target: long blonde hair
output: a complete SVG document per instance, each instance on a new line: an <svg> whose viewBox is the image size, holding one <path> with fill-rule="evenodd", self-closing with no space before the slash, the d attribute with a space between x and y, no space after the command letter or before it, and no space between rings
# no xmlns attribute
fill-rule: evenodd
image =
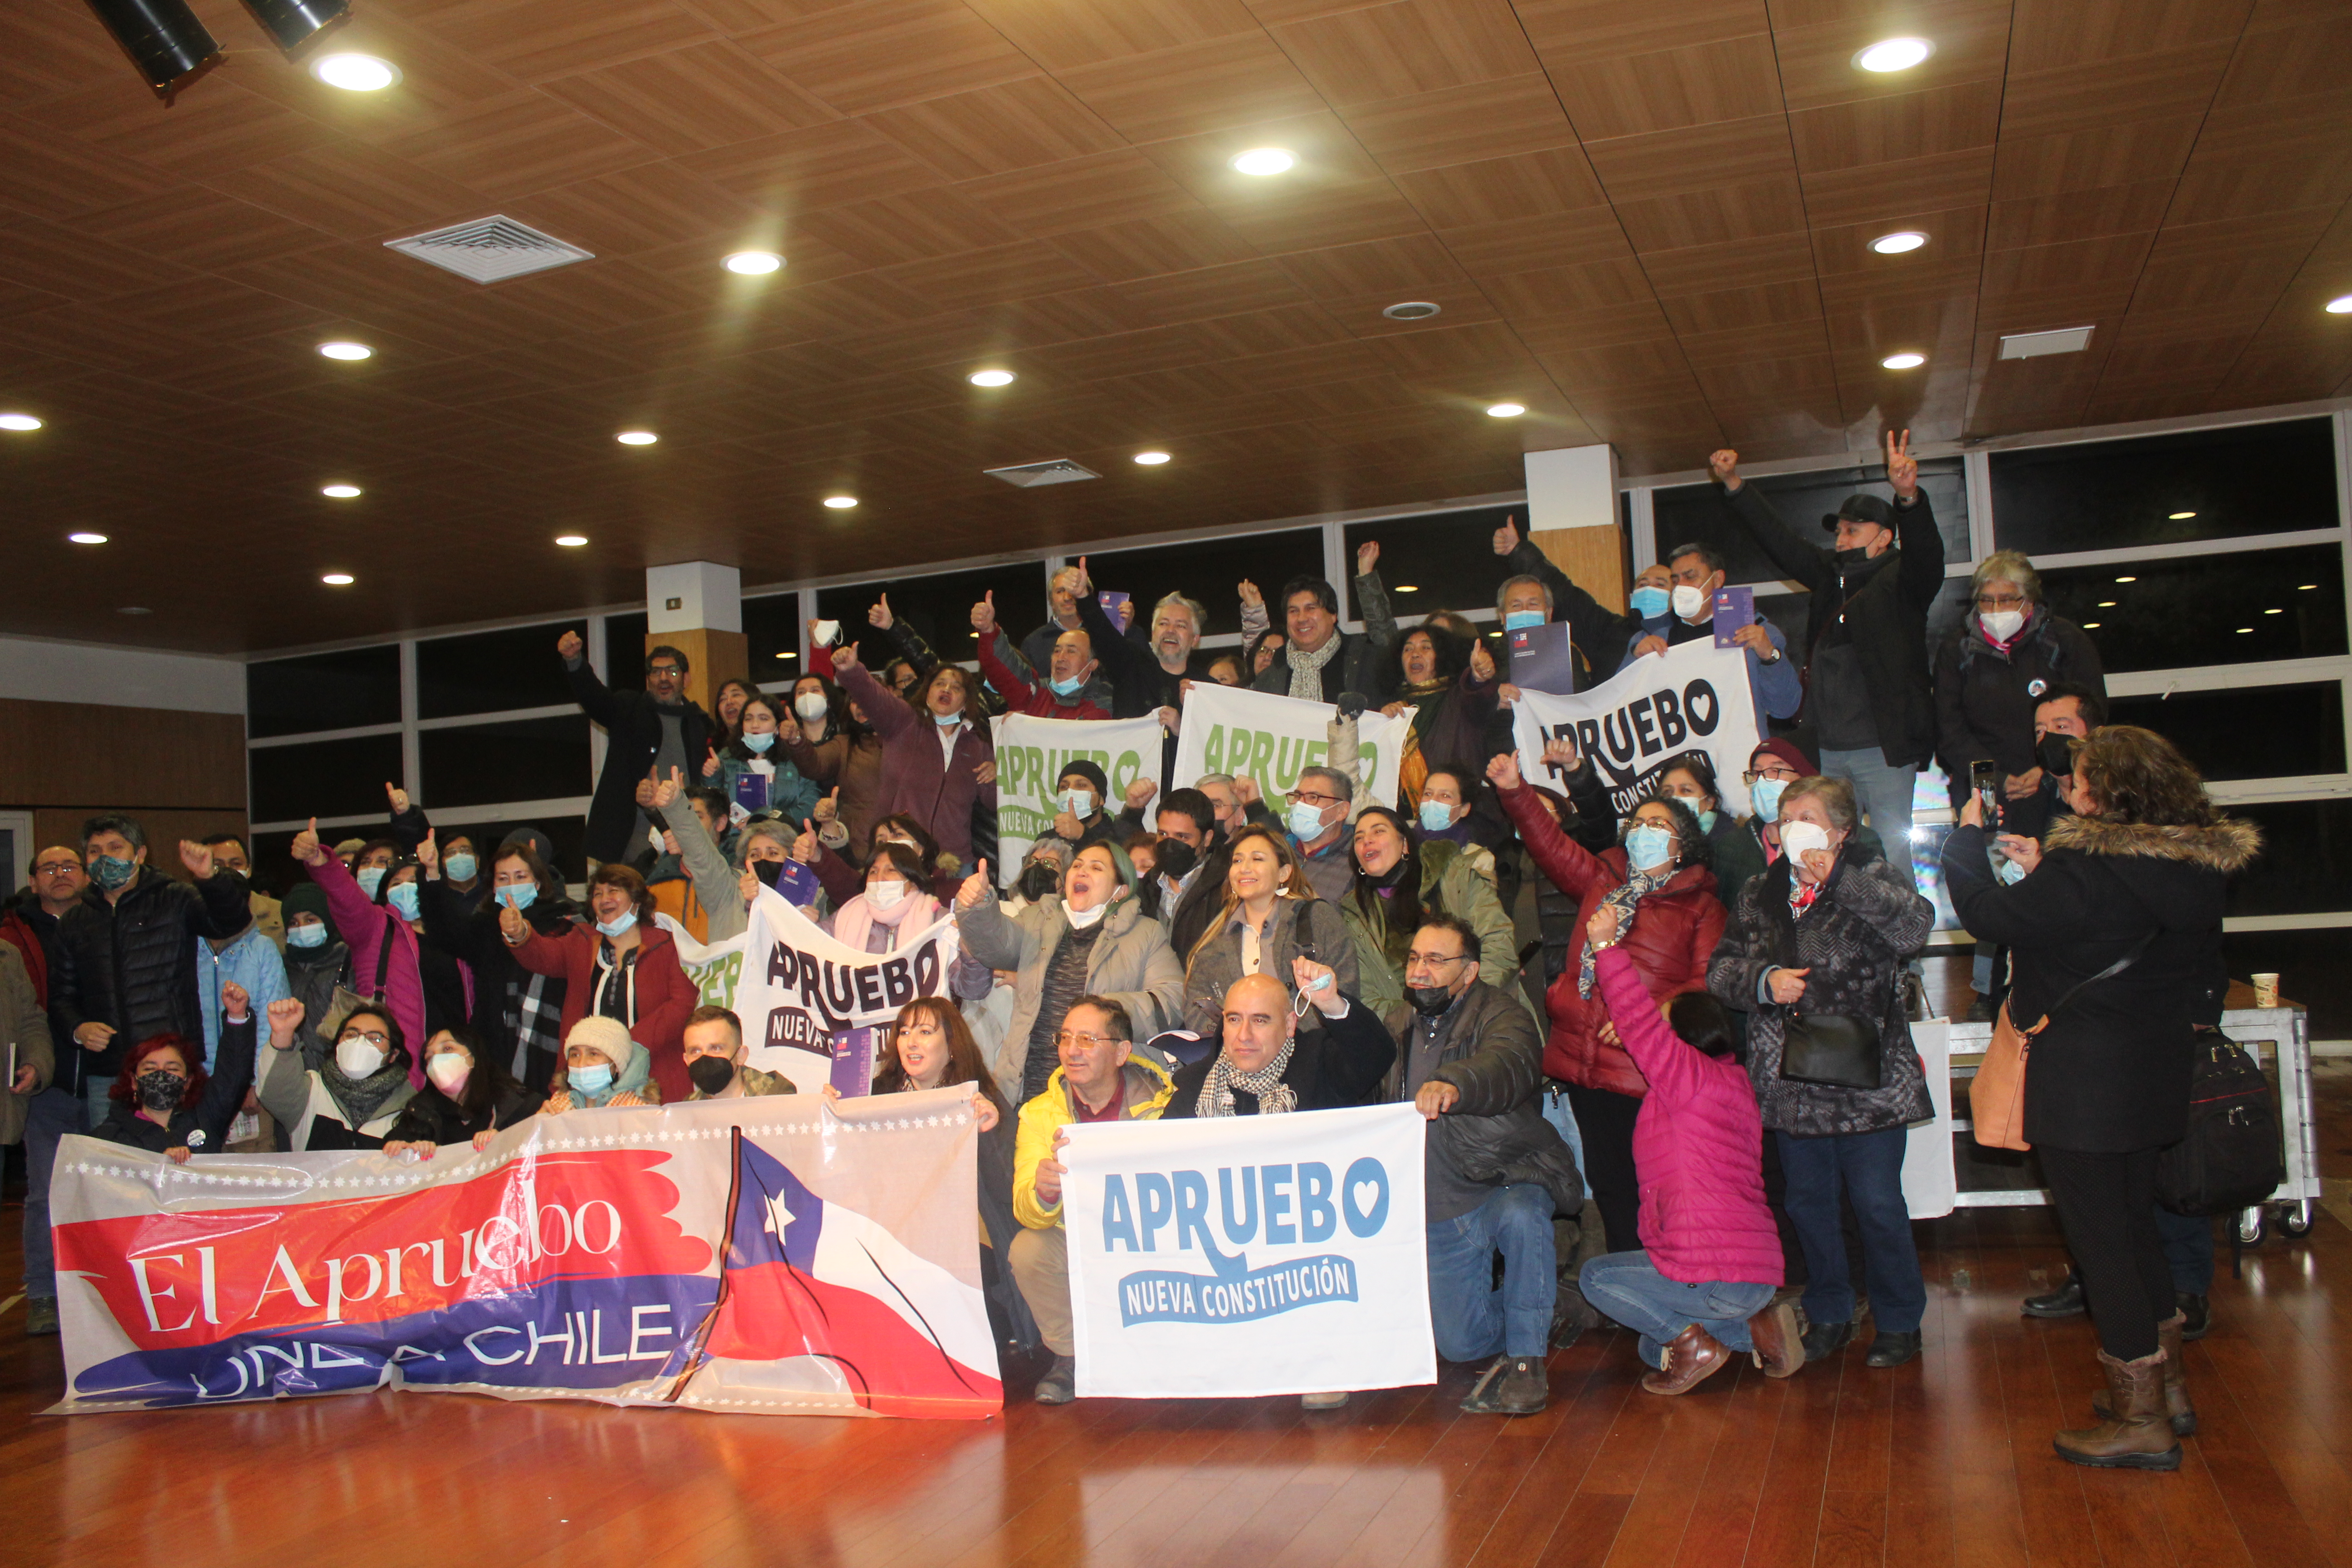
<svg viewBox="0 0 2352 1568"><path fill-rule="evenodd" d="M1278 893L1309 900L1317 896L1306 878L1298 858L1284 835L1262 823L1250 823L1232 837L1230 853L1237 854L1243 843L1254 837L1265 840L1285 869ZM1224 931L1239 909L1242 901L1232 891L1230 867L1219 912L1184 958L1189 968L1192 959Z"/></svg>

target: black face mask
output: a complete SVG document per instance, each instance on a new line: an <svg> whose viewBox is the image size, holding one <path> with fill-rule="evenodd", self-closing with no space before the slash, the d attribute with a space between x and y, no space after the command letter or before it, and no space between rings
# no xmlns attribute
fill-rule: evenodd
<svg viewBox="0 0 2352 1568"><path fill-rule="evenodd" d="M2074 766L2071 746L2071 737L2056 733L2043 735L2037 746L2037 761L2045 773L2053 775L2070 774Z"/></svg>
<svg viewBox="0 0 2352 1568"><path fill-rule="evenodd" d="M1174 838L1162 838L1157 849L1157 871L1171 881L1180 881L1198 865L1198 851L1191 844Z"/></svg>
<svg viewBox="0 0 2352 1568"><path fill-rule="evenodd" d="M687 1064L688 1077L695 1088L706 1095L715 1096L724 1091L734 1079L736 1068L728 1058L705 1055L696 1058Z"/></svg>
<svg viewBox="0 0 2352 1568"><path fill-rule="evenodd" d="M1866 549L1862 546L1851 549L1835 550L1833 553L1836 564L1843 570L1868 563L1871 559Z"/></svg>
<svg viewBox="0 0 2352 1568"><path fill-rule="evenodd" d="M148 1110L158 1112L166 1112L177 1108L184 1097L188 1081L176 1075L158 1069L141 1073L134 1082L141 1103Z"/></svg>
<svg viewBox="0 0 2352 1568"><path fill-rule="evenodd" d="M1406 992L1407 999L1415 1011L1423 1016L1433 1018L1443 1015L1453 1004L1455 999L1450 989L1444 986L1408 986Z"/></svg>
<svg viewBox="0 0 2352 1568"><path fill-rule="evenodd" d="M783 868L783 862L772 860L761 860L751 863L751 868L756 877L762 885L772 889L776 888Z"/></svg>
<svg viewBox="0 0 2352 1568"><path fill-rule="evenodd" d="M1033 903L1055 892L1061 882L1059 870L1049 862L1034 862L1024 868L1016 884L1016 890Z"/></svg>

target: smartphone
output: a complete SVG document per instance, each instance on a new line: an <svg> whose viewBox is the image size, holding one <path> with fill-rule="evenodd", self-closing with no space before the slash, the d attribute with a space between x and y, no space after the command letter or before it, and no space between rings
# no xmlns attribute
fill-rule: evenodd
<svg viewBox="0 0 2352 1568"><path fill-rule="evenodd" d="M1985 830L1989 835L2000 832L2001 806L2005 776L2000 763L1980 760L1973 763L1971 768L1971 788L1979 802Z"/></svg>
<svg viewBox="0 0 2352 1568"><path fill-rule="evenodd" d="M814 622L811 629L815 647L822 648L833 647L839 639L841 627L839 620L820 620Z"/></svg>

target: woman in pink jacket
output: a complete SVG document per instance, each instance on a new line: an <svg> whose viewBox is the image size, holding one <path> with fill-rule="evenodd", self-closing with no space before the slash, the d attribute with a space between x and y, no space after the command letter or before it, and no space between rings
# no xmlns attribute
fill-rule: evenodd
<svg viewBox="0 0 2352 1568"><path fill-rule="evenodd" d="M1745 1352L1769 1377L1788 1377L1803 1364L1803 1352L1792 1305L1771 1303L1783 1279L1783 1251L1765 1198L1761 1172L1762 1126L1754 1089L1734 1057L1731 1021L1722 1005L1706 993L1683 992L1661 1009L1619 942L1620 911L1602 903L1586 925L1599 991L1620 1040L1648 1084L1633 1130L1633 1152L1639 1186L1641 1249L1594 1257L1580 1269L1580 1286L1590 1305L1639 1333L1642 1359L1658 1370L1642 1379L1645 1391L1682 1394Z"/></svg>

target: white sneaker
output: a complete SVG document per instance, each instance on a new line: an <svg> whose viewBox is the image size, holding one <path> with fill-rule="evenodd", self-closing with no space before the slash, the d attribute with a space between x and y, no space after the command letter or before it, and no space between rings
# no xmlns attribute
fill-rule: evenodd
<svg viewBox="0 0 2352 1568"><path fill-rule="evenodd" d="M1308 1411L1323 1411L1344 1407L1349 1402L1351 1394L1345 1391L1306 1394L1301 1396L1302 1408Z"/></svg>

